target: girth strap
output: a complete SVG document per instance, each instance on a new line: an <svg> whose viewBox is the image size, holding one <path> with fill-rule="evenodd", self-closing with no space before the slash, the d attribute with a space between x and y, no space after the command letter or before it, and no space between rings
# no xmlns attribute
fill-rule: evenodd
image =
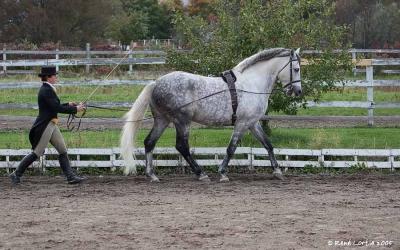
<svg viewBox="0 0 400 250"><path fill-rule="evenodd" d="M232 116L232 125L234 125L236 121L237 117L236 112L237 112L238 102L237 93L235 83L237 79L235 75L232 70L227 70L222 73L221 76L223 79L227 84L230 91L232 106L233 113Z"/></svg>

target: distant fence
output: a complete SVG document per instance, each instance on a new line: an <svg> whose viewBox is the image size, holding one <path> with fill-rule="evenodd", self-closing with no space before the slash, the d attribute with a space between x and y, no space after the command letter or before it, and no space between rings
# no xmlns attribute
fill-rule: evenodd
<svg viewBox="0 0 400 250"><path fill-rule="evenodd" d="M85 72L90 73L90 66L101 65L115 65L119 64L124 65L129 65L129 73L132 73L132 65L139 64L139 65L148 64L165 64L165 52L160 50L143 50L139 51L135 50L119 51L95 51L90 49L90 44L87 44L86 50L80 51L62 51L58 50L50 51L37 51L15 50L8 50L3 47L2 54L2 61L0 61L0 66L2 70L0 74L19 73L25 72L21 70L10 70L9 67L36 67L48 65L52 65L57 67L57 71L62 66L85 66ZM7 55L18 55L22 56L27 55L53 56L53 58L17 60L9 60ZM73 58L65 58L61 59L60 56L73 56ZM32 70L28 70L27 73L32 73Z"/></svg>
<svg viewBox="0 0 400 250"><path fill-rule="evenodd" d="M102 51L91 50L90 44L86 44L86 50L80 50L82 51L69 50L65 51L63 50L43 51L11 50L3 48L2 53L2 60L0 60L0 68L2 68L1 74L16 73L14 74L27 73L35 73L31 70L27 70L15 69L13 68L30 67L35 67L49 65L53 65L58 68L62 66L85 66L86 72L88 74L90 70L90 66L101 65L114 65L118 64L125 65L129 65L129 73L132 73L132 65L139 64L165 64L165 52L161 50L134 50ZM347 52L352 54L353 60L357 60L358 56L356 55L374 54L372 55L385 54L400 54L400 50L394 49L351 49ZM8 55L31 56L33 55L46 57L43 59L9 60ZM313 50L304 50L301 54L316 54L321 53L321 51ZM371 65L400 65L398 64L380 64L377 60ZM386 73L399 73L399 70L386 70ZM171 44L171 40L166 40L159 43ZM355 73L361 71L355 67L354 71ZM60 58L64 56L73 57L71 58ZM48 58L48 56L52 56L54 58ZM155 41L156 45L158 40L154 40ZM144 41L144 45L146 45L146 41ZM141 46L137 46L138 48L142 48ZM14 69L7 69L11 67Z"/></svg>
<svg viewBox="0 0 400 250"><path fill-rule="evenodd" d="M389 169L394 170L400 167L400 149L320 149L316 150L310 149L291 149L275 148L274 152L281 167L288 168L318 167L341 168L346 168L354 166L383 169ZM78 168L83 167L110 168L123 167L123 161L119 159L120 152L120 148L104 148L100 149L90 148L77 148L68 150L71 160L71 166ZM252 169L260 167L269 167L271 166L266 149L261 148L240 147L236 150L234 159L230 161L229 165ZM184 170L188 165L175 148L156 148L153 153L155 157L154 164L157 168L168 167L174 167ZM226 153L226 148L192 148L191 151L198 163L203 166L217 167L221 162ZM13 150L15 149L0 149L0 169L5 169L9 170L16 167L23 156L32 151L28 149ZM33 167L38 168L42 171L46 171L46 168L60 167L58 161L50 158L58 153L53 149L46 149L45 155L38 161L34 163ZM142 166L145 166L144 155L144 149L140 148L135 151L137 158L137 163ZM97 160L91 160L90 157L95 157Z"/></svg>

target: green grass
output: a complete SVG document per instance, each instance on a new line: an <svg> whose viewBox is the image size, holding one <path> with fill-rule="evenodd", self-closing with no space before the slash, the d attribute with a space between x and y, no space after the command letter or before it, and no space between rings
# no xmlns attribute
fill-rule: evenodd
<svg viewBox="0 0 400 250"><path fill-rule="evenodd" d="M327 148L389 148L400 148L400 137L399 128L345 128L303 129L289 129L279 128L272 131L271 141L275 147L286 148L310 148L314 149ZM114 147L118 147L119 142L120 130L89 131L71 132L63 130L62 132L65 138L68 147L73 148L84 147L82 148L93 147L107 148ZM193 147L225 147L228 145L232 130L227 128L225 129L191 129L190 144ZM30 148L28 137L28 131L0 131L0 148L11 148L15 149L26 148ZM175 129L167 129L156 145L159 147L174 147L175 143ZM247 147L262 147L248 132L241 141L240 146ZM138 146L143 148L143 140L150 130L140 130L137 141Z"/></svg>
<svg viewBox="0 0 400 250"><path fill-rule="evenodd" d="M331 91L326 93L322 95L321 101L367 101L367 88L346 88L344 89L340 88L335 91ZM383 88L374 88L374 102L400 102L400 96L399 87L387 87Z"/></svg>
<svg viewBox="0 0 400 250"><path fill-rule="evenodd" d="M368 112L367 109L363 108L329 108L325 107L321 108L313 107L311 108L303 109L299 109L297 115L302 115L307 116L305 115L314 116L367 116ZM374 110L374 116L387 116L400 115L400 109L388 108L377 108L375 109ZM281 113L279 113L279 115L284 115ZM276 113L271 113L274 114Z"/></svg>
<svg viewBox="0 0 400 250"><path fill-rule="evenodd" d="M145 86L131 85L120 85L116 86L102 86L97 89L90 99L93 102L133 102L137 97L143 88ZM30 88L28 89L5 89L0 91L0 103L37 103L37 88ZM321 101L367 101L367 90L364 88L347 88L345 89L339 89L335 91L331 91L322 95ZM82 86L80 87L64 86L57 87L59 96L62 101L80 101L84 100L95 90L96 86ZM374 89L374 102L400 102L400 93L399 88L390 87L383 89Z"/></svg>
<svg viewBox="0 0 400 250"><path fill-rule="evenodd" d="M120 85L116 86L105 86L99 87L91 97L90 100L92 102L133 102L141 92L144 86L132 85ZM1 90L0 95L0 103L37 103L37 96L38 88L30 88L28 89L9 89ZM75 101L77 102L81 101L86 100L89 96L96 88L95 86L89 86L75 87L68 86L64 87L57 87L58 95L60 98L61 102Z"/></svg>

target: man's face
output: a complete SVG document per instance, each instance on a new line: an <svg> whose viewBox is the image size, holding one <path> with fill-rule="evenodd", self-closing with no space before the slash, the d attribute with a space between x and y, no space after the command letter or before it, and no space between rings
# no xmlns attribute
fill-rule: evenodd
<svg viewBox="0 0 400 250"><path fill-rule="evenodd" d="M52 84L55 84L57 81L57 75L53 75L49 77L48 78L48 82Z"/></svg>

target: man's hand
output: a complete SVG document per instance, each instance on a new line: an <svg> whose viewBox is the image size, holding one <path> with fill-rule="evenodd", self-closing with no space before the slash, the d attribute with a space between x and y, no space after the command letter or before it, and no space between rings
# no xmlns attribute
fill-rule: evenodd
<svg viewBox="0 0 400 250"><path fill-rule="evenodd" d="M77 108L77 112L80 112L86 110L86 105L85 104L81 102L82 103L78 103L80 104L76 106Z"/></svg>
<svg viewBox="0 0 400 250"><path fill-rule="evenodd" d="M77 106L77 103L75 102L69 102L69 106Z"/></svg>

